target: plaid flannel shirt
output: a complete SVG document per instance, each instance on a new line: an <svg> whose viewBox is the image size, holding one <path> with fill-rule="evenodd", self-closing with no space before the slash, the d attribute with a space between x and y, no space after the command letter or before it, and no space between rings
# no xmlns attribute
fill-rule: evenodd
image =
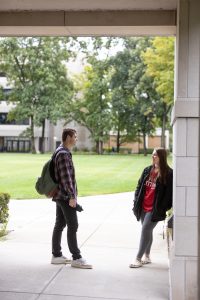
<svg viewBox="0 0 200 300"><path fill-rule="evenodd" d="M62 149L56 156L54 160L55 171L55 175L56 179L58 182L58 193L54 196L53 201L55 201L59 199L65 199L65 200L73 198L73 199L77 199L77 186L75 176L75 171L72 159L72 155L70 151L66 148L65 149L62 145L58 148L63 148L63 152Z"/></svg>

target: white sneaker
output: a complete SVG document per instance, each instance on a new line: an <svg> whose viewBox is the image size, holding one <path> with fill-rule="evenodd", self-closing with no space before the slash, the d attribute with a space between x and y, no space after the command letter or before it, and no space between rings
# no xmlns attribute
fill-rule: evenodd
<svg viewBox="0 0 200 300"><path fill-rule="evenodd" d="M67 258L66 257L62 255L63 256L57 257L52 256L51 263L52 264L70 264L71 263L71 259Z"/></svg>
<svg viewBox="0 0 200 300"><path fill-rule="evenodd" d="M150 257L146 256L145 255L143 260L142 258L142 264L150 264L152 262Z"/></svg>
<svg viewBox="0 0 200 300"><path fill-rule="evenodd" d="M142 267L142 261L140 261L137 259L133 262L135 263L132 263L128 266L131 268L137 268Z"/></svg>
<svg viewBox="0 0 200 300"><path fill-rule="evenodd" d="M87 263L85 259L81 258L74 260L71 261L71 267L86 269L92 269L93 267L92 265Z"/></svg>

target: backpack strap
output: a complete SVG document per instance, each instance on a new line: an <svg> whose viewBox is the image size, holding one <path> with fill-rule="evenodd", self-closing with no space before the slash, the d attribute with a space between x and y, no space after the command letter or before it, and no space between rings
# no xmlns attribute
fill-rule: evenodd
<svg viewBox="0 0 200 300"><path fill-rule="evenodd" d="M55 170L56 166L56 161L57 155L61 152L68 154L67 153L67 152L64 147L60 147L59 149L56 149L52 156L51 160L52 162L53 169ZM53 175L56 182L57 182L55 175L55 171L54 170Z"/></svg>
<svg viewBox="0 0 200 300"><path fill-rule="evenodd" d="M52 156L52 160L54 160L58 153L62 151L67 153L67 151L63 148L65 147L61 147L57 149L56 149Z"/></svg>

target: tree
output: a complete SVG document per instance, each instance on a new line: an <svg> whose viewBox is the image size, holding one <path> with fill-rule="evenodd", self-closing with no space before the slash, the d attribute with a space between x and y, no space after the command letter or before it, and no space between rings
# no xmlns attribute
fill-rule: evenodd
<svg viewBox="0 0 200 300"><path fill-rule="evenodd" d="M146 155L147 150L146 147L146 135L152 133L155 128L155 103L158 97L153 84L153 79L145 74L146 69L140 54L150 46L150 38L124 38L124 50L116 54L111 60L114 69L111 79L111 86L113 90L112 95L113 95L112 100L113 113L119 117L115 119L114 127L117 132L117 148L120 144L119 140L121 137L121 144L125 141L132 141L140 139L142 133L143 140L144 154Z"/></svg>
<svg viewBox="0 0 200 300"><path fill-rule="evenodd" d="M0 101L4 100L4 97L3 88L4 87L0 86Z"/></svg>
<svg viewBox="0 0 200 300"><path fill-rule="evenodd" d="M83 125L87 127L91 133L91 135L96 144L96 151L99 155L103 153L103 142L107 139L109 132L111 128L111 117L109 103L109 88L107 82L107 74L106 74L103 61L96 61L95 65L86 66L85 69L84 74L82 74L82 87L81 96L79 95L76 101L76 111L75 115L77 120Z"/></svg>
<svg viewBox="0 0 200 300"><path fill-rule="evenodd" d="M90 132L92 137L96 144L96 151L99 155L103 153L103 142L107 140L111 126L112 122L112 118L110 106L109 76L108 70L108 59L109 51L112 42L112 38L94 38L90 40L90 46L87 51L85 49L85 68L83 73L76 78L76 82L77 96L75 100L74 107L75 114L73 115L78 122L87 127Z"/></svg>
<svg viewBox="0 0 200 300"><path fill-rule="evenodd" d="M165 131L168 124L169 116L173 104L174 96L174 37L157 37L152 40L152 47L148 48L147 50L143 52L142 56L147 68L146 74L154 79L155 87L157 92L160 96L160 102L157 103L157 116L159 120L159 124L161 125L162 129L161 145L165 148Z"/></svg>
<svg viewBox="0 0 200 300"><path fill-rule="evenodd" d="M127 141L129 124L130 115L134 104L134 99L132 94L128 92L127 86L127 82L129 77L129 73L130 67L132 63L132 58L129 50L125 49L122 51L118 52L115 56L111 57L109 62L110 66L111 80L110 78L111 98L111 104L113 119L113 130L117 133L116 144L116 149L118 153L121 145L126 141ZM136 135L132 127L131 131L133 140Z"/></svg>
<svg viewBox="0 0 200 300"><path fill-rule="evenodd" d="M5 72L9 83L13 87L8 99L17 105L14 110L9 113L10 117L19 120L26 118L30 118L30 126L31 148L33 153L35 153L34 134L34 126L42 126L42 152L44 152L44 143L45 121L47 119L54 123L69 113L70 101L73 91L73 85L67 76L67 71L64 63L68 60L72 53L66 48L70 41L68 38L46 37L28 37L24 38L4 38L0 40L0 59L1 71Z"/></svg>
<svg viewBox="0 0 200 300"><path fill-rule="evenodd" d="M155 112L156 106L156 96L155 92L152 88L151 84L152 80L144 75L141 78L140 82L137 86L135 91L136 93L134 107L132 111L132 114L130 119L129 126L136 127L137 129L138 136L138 140L140 140L141 135L142 137L144 155L146 156L147 154L146 136L148 135L152 135L155 130L156 124L156 119L155 115L156 111Z"/></svg>

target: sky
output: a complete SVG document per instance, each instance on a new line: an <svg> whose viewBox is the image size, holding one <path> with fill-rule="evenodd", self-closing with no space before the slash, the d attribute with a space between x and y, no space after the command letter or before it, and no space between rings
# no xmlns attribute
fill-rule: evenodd
<svg viewBox="0 0 200 300"><path fill-rule="evenodd" d="M69 74L77 74L82 72L84 68L84 65L82 61L84 57L84 54L80 52L79 53L75 60L70 60L67 64L67 66ZM99 58L102 59L106 58L107 54L108 56L112 56L114 55L118 52L123 50L122 40L119 40L114 46L109 49L109 53L105 48L105 51L99 51ZM92 50L92 46L91 37L78 37L79 40L87 42L88 48L88 50ZM106 41L107 38L102 38Z"/></svg>

